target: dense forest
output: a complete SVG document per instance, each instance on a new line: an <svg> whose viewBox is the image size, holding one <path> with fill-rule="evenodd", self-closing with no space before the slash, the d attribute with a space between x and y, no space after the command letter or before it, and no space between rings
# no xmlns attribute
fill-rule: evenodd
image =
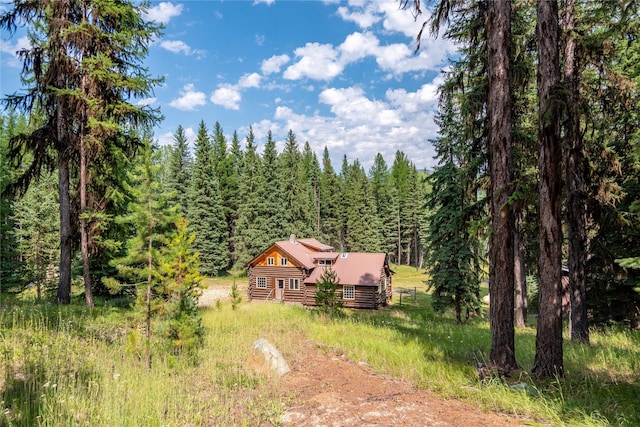
<svg viewBox="0 0 640 427"><path fill-rule="evenodd" d="M202 121L196 139L190 145L181 126L176 132L173 146L152 146L152 161L157 168L152 177L157 186L156 193L166 198L166 210L177 209L175 215L189 219L188 229L195 234L194 247L200 255L200 272L209 277L232 271L243 272L247 262L276 240L286 239L292 234L302 237L313 236L341 251L385 252L396 263L422 267L424 241L426 178L402 152L397 152L390 167L379 153L368 172L357 160L351 163L344 157L340 171L336 172L325 147L321 162L307 141L301 150L294 133L290 130L282 152L278 154L275 141L269 133L262 153L257 152L257 143L251 131L241 141L236 131L228 142L220 124L216 122L211 133ZM4 223L14 225L3 228L7 251L3 251L6 276L5 286L20 283L45 284L47 265L58 263L58 223L59 211L55 189L55 170L34 181L25 194L13 199L4 197ZM97 292L103 292L101 279L113 275L112 260L126 248L116 242L126 242L132 231L121 225L133 200L135 175L121 173L113 178L113 192L122 192L90 221L91 269ZM9 114L2 117L2 148L5 154L12 136L28 128L25 117ZM132 171L143 159L143 149L130 159L119 159L118 168ZM20 172L9 170L6 177Z"/></svg>
<svg viewBox="0 0 640 427"><path fill-rule="evenodd" d="M27 93L7 97L0 124L0 215L2 292L18 292L34 285L39 295L69 304L71 280L84 286L87 304L93 304L92 295L136 294L131 282L183 284L185 275L193 280L183 290L156 291L157 298L175 291L187 296L198 275L212 276L243 269L248 261L275 240L294 235L316 238L341 250L386 252L393 263L426 268L436 310L453 309L459 322L479 313L479 282L489 278L494 339L491 360L507 371L517 367L515 359L499 359L513 352L513 326L524 326L529 308L538 310L539 355L550 349L554 360L537 360L534 369L543 376L562 375L562 299L568 295L571 338L587 342L589 327L617 322L637 327L640 320L640 100L639 21L636 3L567 1L558 2L438 2L429 23L431 30L457 43L460 52L445 71L437 119L440 135L433 140L439 163L433 171L419 171L402 151L386 161L379 153L368 171L356 160L343 159L338 171L326 147L319 158L322 141L299 142L291 129L279 153L270 133L260 153L253 133L226 135L221 124L201 122L195 141L187 141L183 128L176 130L173 146L157 147L150 129L160 119L159 112L129 105L129 94L145 95L160 81L144 74L141 64L146 45L160 28L131 18L134 6L122 7L120 19L105 19L83 7L43 11L34 50L24 53ZM19 19L36 17L27 4L2 16L0 26L11 29ZM569 276L568 290L560 286L563 267ZM76 22L92 29L73 33ZM416 0L412 10L419 17L421 4ZM187 263L195 250L200 262Z"/></svg>

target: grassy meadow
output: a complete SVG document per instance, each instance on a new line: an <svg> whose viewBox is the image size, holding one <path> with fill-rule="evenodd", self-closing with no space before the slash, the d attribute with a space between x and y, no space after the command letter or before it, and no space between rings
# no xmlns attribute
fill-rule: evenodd
<svg viewBox="0 0 640 427"><path fill-rule="evenodd" d="M90 311L79 302L66 308L25 299L8 302L3 299L0 314L0 425L14 426L121 426L278 425L286 407L296 396L281 396L276 383L252 375L243 366L252 343L261 336L271 341L290 363L303 360L302 345L309 340L322 348L337 349L353 360L366 362L380 372L407 379L420 388L433 390L440 396L464 400L484 409L522 415L531 420L531 425L612 426L640 426L640 333L621 328L592 332L592 345L579 345L564 341L566 378L538 383L527 375L533 363L536 330L532 327L516 331L517 360L524 370L510 378L478 378L476 366L488 356L491 338L487 318L475 319L466 325L457 325L453 317L434 315L423 281L427 277L411 268L397 267L393 287L417 289L417 297L403 295L402 307L396 294L392 306L379 311L348 311L343 319L325 320L312 311L295 305L246 302L246 279L229 277L206 280L210 287L229 288L234 279L243 292L243 301L235 311L227 299L216 306L202 309L203 321L208 330L207 340L196 361L166 355L156 348L151 371L145 370L140 351L141 331L131 328L131 311L102 304Z"/></svg>

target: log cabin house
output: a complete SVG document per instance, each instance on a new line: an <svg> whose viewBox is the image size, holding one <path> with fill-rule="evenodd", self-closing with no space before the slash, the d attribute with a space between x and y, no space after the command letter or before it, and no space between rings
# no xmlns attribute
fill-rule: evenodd
<svg viewBox="0 0 640 427"><path fill-rule="evenodd" d="M339 280L338 289L342 295L344 307L376 309L387 304L390 300L392 295L391 271L389 267L387 256L383 253L335 252L333 247L324 244L313 238L297 239L293 234L289 240L275 242L248 263L248 296L250 300L273 300L298 303L307 306L315 306L316 285L326 268L333 268Z"/></svg>

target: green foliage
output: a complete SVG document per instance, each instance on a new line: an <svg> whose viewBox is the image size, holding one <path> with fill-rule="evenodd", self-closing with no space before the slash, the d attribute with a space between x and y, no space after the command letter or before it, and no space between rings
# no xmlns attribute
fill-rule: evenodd
<svg viewBox="0 0 640 427"><path fill-rule="evenodd" d="M190 184L188 217L190 221L190 230L196 233L196 239L194 243L194 249L200 253L200 270L203 275L210 276L217 275L226 270L229 265L227 224L225 218L220 191L212 157L213 153L205 124L201 121L196 141L195 161L193 165L193 177Z"/></svg>
<svg viewBox="0 0 640 427"><path fill-rule="evenodd" d="M278 158L277 173L276 178L278 184L268 179L265 181L275 187L278 186L277 191L284 204L284 227L281 236L286 236L293 234L300 236L311 236L315 229L314 222L316 209L314 205L313 188L312 157L309 149L306 154L308 158L304 159L298 147L296 138L292 130L289 130L283 151Z"/></svg>
<svg viewBox="0 0 640 427"><path fill-rule="evenodd" d="M59 237L58 225L59 213L56 197L56 176L52 174L48 176L43 176L32 184L25 194L14 206L14 218L16 229L15 234L18 239L18 248L22 258L21 271L24 283L35 285L38 299L44 294L51 295L50 291L55 288L55 267L58 259Z"/></svg>
<svg viewBox="0 0 640 427"><path fill-rule="evenodd" d="M118 221L131 225L135 234L127 240L125 256L112 261L123 279L129 281L125 286L137 290L138 321L146 320L146 340L144 350L148 369L151 362L150 354L152 334L150 327L152 316L163 320L159 327L160 335L165 338L173 352L179 354L185 353L190 354L202 343L204 333L197 310L200 280L198 256L191 250L195 235L187 233L187 220L178 218L177 205L171 206L167 194L162 192L162 186L156 181L157 166L154 162L155 153L152 148L148 139L140 160L130 175L132 200L129 205L129 214ZM111 287L122 286L113 277L105 283Z"/></svg>
<svg viewBox="0 0 640 427"><path fill-rule="evenodd" d="M324 148L322 163L322 171L319 182L319 192L320 196L319 205L320 227L318 238L323 242L335 247L340 247L340 236L342 227L341 208L341 194L342 186L333 168L327 147Z"/></svg>
<svg viewBox="0 0 640 427"><path fill-rule="evenodd" d="M393 192L394 222L396 230L395 243L395 250L391 257L396 263L417 266L421 265L423 253L421 234L422 219L420 213L421 203L416 203L416 200L421 200L424 192L415 166L407 157L405 153L397 150L391 170L391 181L393 185Z"/></svg>
<svg viewBox="0 0 640 427"><path fill-rule="evenodd" d="M196 349L200 348L204 339L205 332L197 305L198 300L201 295L201 286L202 277L199 272L199 256L193 249L195 234L189 234L186 220L182 218L175 223L176 231L174 236L162 254L162 263L160 267L162 296L164 303L161 313L162 326L161 324L162 335L169 341L172 353L193 355Z"/></svg>
<svg viewBox="0 0 640 427"><path fill-rule="evenodd" d="M375 158L372 166L369 171L369 177L371 184L372 195L375 202L375 207L381 228L383 252L389 254L397 254L397 239L397 193L392 181L389 169L382 155L378 153Z"/></svg>
<svg viewBox="0 0 640 427"><path fill-rule="evenodd" d="M343 313L342 309L343 305L342 300L342 293L338 291L339 287L339 279L335 271L329 267L325 269L319 280L316 283L316 290L315 301L319 311L331 317L337 316L341 316Z"/></svg>
<svg viewBox="0 0 640 427"><path fill-rule="evenodd" d="M243 159L239 181L239 191L241 199L237 202L239 207L235 233L232 239L235 250L236 269L244 270L247 263L262 250L270 244L268 235L262 224L265 220L266 209L263 188L265 187L260 155L256 152L255 138L251 127L246 138L246 149Z"/></svg>
<svg viewBox="0 0 640 427"><path fill-rule="evenodd" d="M617 259L616 262L623 267L633 268L638 269L640 269L640 257L633 257L631 258L625 258Z"/></svg>
<svg viewBox="0 0 640 427"><path fill-rule="evenodd" d="M173 137L174 141L172 148L168 169L167 182L167 186L173 195L172 200L179 204L183 216L187 216L189 209L189 188L190 190L192 160L189 152L188 143L185 131L183 127L179 125Z"/></svg>
<svg viewBox="0 0 640 427"><path fill-rule="evenodd" d="M21 266L19 262L18 239L16 235L14 212L15 203L9 191L11 186L15 181L15 176L18 172L9 161L9 147L11 139L19 129L27 126L23 117L18 117L13 111L6 114L0 114L0 275L2 279L0 286L0 299L2 292L19 289L21 282L20 274Z"/></svg>
<svg viewBox="0 0 640 427"><path fill-rule="evenodd" d="M469 197L461 183L461 174L453 163L449 162L435 170L430 179L434 186L428 200L428 206L431 213L429 220L429 241L427 263L430 276L429 285L433 293L432 303L435 311L441 313L450 308L455 310L457 322L461 322L480 312L479 281L477 262L472 239L468 231L474 206L465 204L465 199Z"/></svg>
<svg viewBox="0 0 640 427"><path fill-rule="evenodd" d="M230 293L232 309L235 310L237 309L239 305L242 301L242 297L238 289L238 287L234 279L231 289Z"/></svg>
<svg viewBox="0 0 640 427"><path fill-rule="evenodd" d="M276 144L271 132L269 130L261 161L257 164L259 164L256 192L252 199L256 203L252 206L255 210L255 223L251 225L254 229L258 238L263 239L254 243L259 245L260 250L252 254L252 258L274 241L284 237L289 237L285 234L288 227L286 222L287 214L285 208L285 200L278 181L280 177L278 155Z"/></svg>
<svg viewBox="0 0 640 427"><path fill-rule="evenodd" d="M344 183L342 203L345 211L345 238L346 251L359 252L381 252L383 248L380 220L375 211L375 204L370 183L360 163L356 160L350 168Z"/></svg>

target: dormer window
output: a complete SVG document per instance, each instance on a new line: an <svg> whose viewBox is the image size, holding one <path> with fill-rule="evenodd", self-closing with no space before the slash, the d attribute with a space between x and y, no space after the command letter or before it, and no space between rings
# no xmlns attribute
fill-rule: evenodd
<svg viewBox="0 0 640 427"><path fill-rule="evenodd" d="M318 260L318 265L321 266L331 266L332 264L332 260L328 259L322 259Z"/></svg>
<svg viewBox="0 0 640 427"><path fill-rule="evenodd" d="M280 265L283 266L287 266L288 264L288 259L283 257L284 258L280 258Z"/></svg>

